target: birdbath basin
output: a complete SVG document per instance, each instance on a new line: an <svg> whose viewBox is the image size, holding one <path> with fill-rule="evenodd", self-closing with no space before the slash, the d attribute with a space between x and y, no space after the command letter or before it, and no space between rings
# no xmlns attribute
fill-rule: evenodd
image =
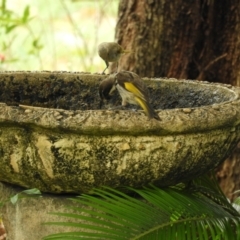
<svg viewBox="0 0 240 240"><path fill-rule="evenodd" d="M144 79L150 91L151 103L160 116L161 121L149 120L141 109L128 108L124 110L118 110L113 107L121 104L121 99L117 93L110 102L99 109L98 85L101 80L105 79L106 75L62 72L0 72L0 181L7 182L29 188L35 187L45 192L58 193L85 193L95 187L104 185L114 187L129 186L140 187L149 183L154 183L160 186L166 186L189 180L204 173L220 164L231 152L240 139L240 89L229 85L187 80L165 79Z"/></svg>

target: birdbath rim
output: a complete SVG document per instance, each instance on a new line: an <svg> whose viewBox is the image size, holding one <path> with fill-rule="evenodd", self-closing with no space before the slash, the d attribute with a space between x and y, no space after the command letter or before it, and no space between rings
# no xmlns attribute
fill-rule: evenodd
<svg viewBox="0 0 240 240"><path fill-rule="evenodd" d="M165 135L171 133L177 134L200 131L207 131L211 129L221 128L227 124L234 126L238 125L240 121L239 117L240 93L240 88L232 86L228 84L214 83L210 83L206 81L180 80L172 78L168 79L164 78L143 78L147 85L155 85L156 88L159 83L178 85L185 85L190 89L201 88L203 92L205 88L211 88L212 90L218 90L229 95L228 100L225 101L197 107L188 107L169 109L155 109L161 118L161 122L154 119L148 120L143 111L119 110L106 109L102 110L98 109L92 110L72 110L42 107L27 105L19 103L19 106L9 106L5 103L0 102L0 106L1 110L0 119L8 120L9 123L14 122L25 125L54 129L58 131L64 130L83 134L104 135L118 134L143 135L149 134L154 135ZM42 71L19 71L11 72L0 72L0 77L4 75L18 75L24 74L25 77L37 76L42 78L60 74L63 77L64 81L68 81L68 78L79 76L91 84L91 81L96 84L109 75L93 74L76 72ZM35 81L41 81L41 78L36 77ZM39 116L36 121L36 116ZM89 78L92 78L90 82Z"/></svg>

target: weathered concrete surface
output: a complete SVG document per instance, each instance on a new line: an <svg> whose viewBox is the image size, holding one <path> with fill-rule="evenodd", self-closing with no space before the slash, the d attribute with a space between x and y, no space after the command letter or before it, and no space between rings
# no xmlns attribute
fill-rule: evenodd
<svg viewBox="0 0 240 240"><path fill-rule="evenodd" d="M77 230L75 228L63 227L44 225L43 223L49 222L64 221L69 221L69 219L49 214L51 212L70 212L64 207L71 205L71 202L68 198L71 196L63 196L43 195L43 197L33 198L27 198L19 200L16 205L12 205L10 202L0 209L0 214L3 220L4 225L7 232L7 240L41 240L45 236L55 233L73 231ZM0 202L5 200L18 193L24 189L17 188L6 184L0 183Z"/></svg>
<svg viewBox="0 0 240 240"><path fill-rule="evenodd" d="M125 185L138 187L151 182L155 182L162 186L170 185L193 178L213 168L226 158L240 139L240 89L227 85L193 81L180 81L172 79L145 79L151 93L152 104L159 114L162 121L148 120L143 111L99 109L98 84L107 76L76 73L42 72L10 72L0 74L0 101L5 103L0 103L0 161L1 167L0 180L29 188L36 187L42 191L55 193L66 192L86 192L93 187L104 185L115 187ZM110 107L121 104L117 92L111 103Z"/></svg>

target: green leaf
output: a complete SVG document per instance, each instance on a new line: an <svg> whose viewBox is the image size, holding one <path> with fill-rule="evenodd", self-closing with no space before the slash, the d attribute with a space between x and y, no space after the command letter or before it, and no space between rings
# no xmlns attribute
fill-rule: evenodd
<svg viewBox="0 0 240 240"><path fill-rule="evenodd" d="M41 194L41 191L39 189L35 188L31 189L28 189L21 192L22 193L24 193L30 195L37 195Z"/></svg>
<svg viewBox="0 0 240 240"><path fill-rule="evenodd" d="M13 25L7 26L5 26L5 33L8 34L9 33L19 25L13 24Z"/></svg>
<svg viewBox="0 0 240 240"><path fill-rule="evenodd" d="M236 190L233 194L240 193L240 190Z"/></svg>
<svg viewBox="0 0 240 240"><path fill-rule="evenodd" d="M45 237L44 240L53 239L78 239L82 238L87 239L153 239L196 239L200 240L211 239L240 239L240 216L227 200L216 185L215 181L209 178L202 178L194 182L188 190L183 184L172 187L161 189L152 185L141 189L126 188L136 196L134 198L120 191L107 187L92 190L94 195L83 194L79 197L72 199L73 206L67 207L70 212L62 213L50 213L62 217L66 217L71 219L71 221L50 222L44 224L74 227L80 230L75 232L53 234Z"/></svg>
<svg viewBox="0 0 240 240"><path fill-rule="evenodd" d="M13 196L10 198L10 201L12 204L16 204L19 198L19 194L17 194Z"/></svg>
<svg viewBox="0 0 240 240"><path fill-rule="evenodd" d="M24 24L28 22L29 21L30 11L29 5L27 5L24 10L22 18L22 23Z"/></svg>
<svg viewBox="0 0 240 240"><path fill-rule="evenodd" d="M16 204L17 202L20 198L24 198L25 197L21 194L34 195L38 195L42 193L38 190L39 189L34 188L32 189L25 190L15 195L10 198L10 202L13 204Z"/></svg>
<svg viewBox="0 0 240 240"><path fill-rule="evenodd" d="M34 48L39 50L43 48L43 45L40 44L40 38L37 38L33 40L32 45Z"/></svg>
<svg viewBox="0 0 240 240"><path fill-rule="evenodd" d="M235 200L232 204L232 205L236 210L236 212L237 210L239 214L240 212L240 198L239 197L236 199Z"/></svg>
<svg viewBox="0 0 240 240"><path fill-rule="evenodd" d="M2 12L3 14L6 9L6 0L2 0L1 8L2 10Z"/></svg>

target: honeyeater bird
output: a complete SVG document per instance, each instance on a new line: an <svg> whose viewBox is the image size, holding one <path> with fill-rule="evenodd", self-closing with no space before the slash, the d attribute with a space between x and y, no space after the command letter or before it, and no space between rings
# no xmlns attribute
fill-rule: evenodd
<svg viewBox="0 0 240 240"><path fill-rule="evenodd" d="M111 75L100 83L99 88L99 92L102 103L103 99L109 100L115 89L117 89L122 99L122 106L126 106L127 104L131 104L138 105L144 110L149 119L156 118L154 119L160 120L160 118L153 108L149 102L149 92L147 87L141 78L136 74L132 72L128 71L121 71Z"/></svg>
<svg viewBox="0 0 240 240"><path fill-rule="evenodd" d="M124 50L118 43L114 42L104 42L100 44L99 43L98 49L98 53L100 57L104 60L106 64L106 67L103 72L104 75L105 71L109 66L109 62L117 62L117 69L118 67L118 62L121 56L122 55L126 53L130 53L130 51Z"/></svg>

